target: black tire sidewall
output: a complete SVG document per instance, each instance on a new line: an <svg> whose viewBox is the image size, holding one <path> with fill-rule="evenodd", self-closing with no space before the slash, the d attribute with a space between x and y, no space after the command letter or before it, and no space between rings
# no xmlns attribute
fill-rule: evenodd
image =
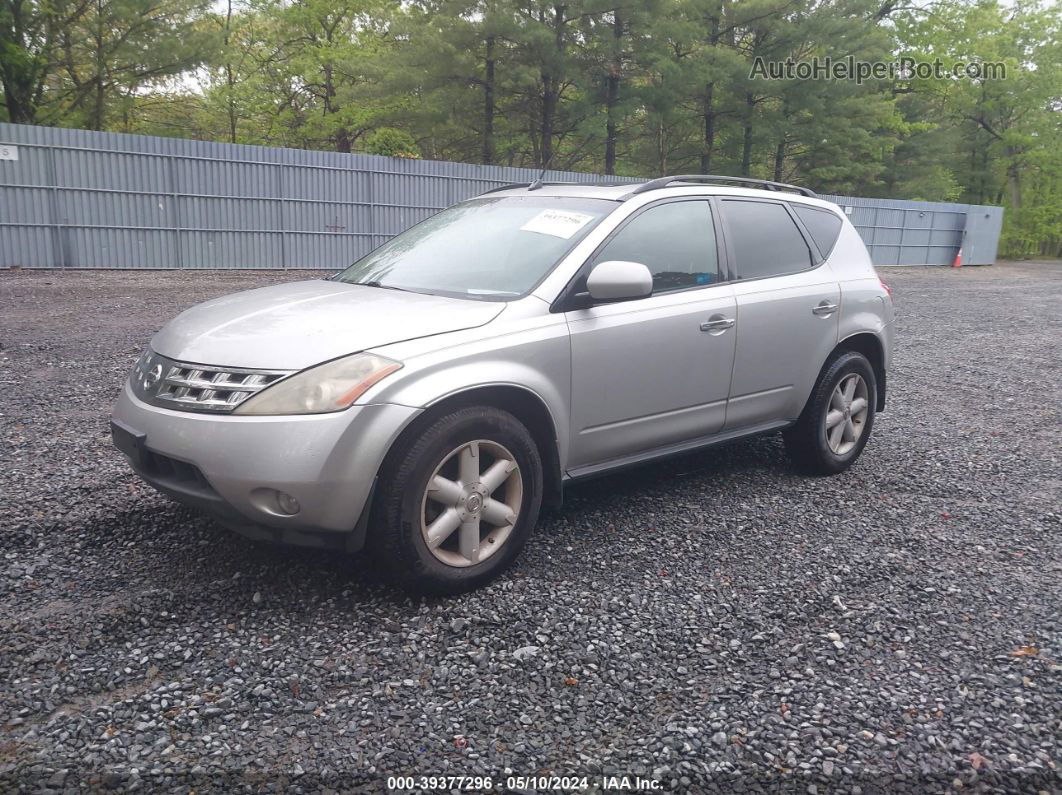
<svg viewBox="0 0 1062 795"><path fill-rule="evenodd" d="M540 455L530 434L516 418L507 412L489 407L469 407L441 417L416 438L407 440L384 475L380 515L374 531L387 537L379 550L390 559L383 561L407 588L424 593L459 593L491 580L510 565L521 551L537 521L541 505L543 477ZM523 498L518 520L503 547L481 563L466 567L448 566L433 555L424 541L421 530L421 514L427 481L443 459L462 444L478 439L494 441L511 452L518 464L523 481Z"/></svg>

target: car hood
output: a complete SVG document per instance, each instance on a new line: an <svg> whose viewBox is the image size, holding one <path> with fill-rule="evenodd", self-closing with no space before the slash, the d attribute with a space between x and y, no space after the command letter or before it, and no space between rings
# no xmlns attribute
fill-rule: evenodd
<svg viewBox="0 0 1062 795"><path fill-rule="evenodd" d="M159 354L180 361L218 366L271 369L302 369L343 355L403 341L476 327L489 322L501 312L505 304L436 296L321 280L314 280L271 286L233 294L201 303L181 313L156 334L150 345Z"/></svg>

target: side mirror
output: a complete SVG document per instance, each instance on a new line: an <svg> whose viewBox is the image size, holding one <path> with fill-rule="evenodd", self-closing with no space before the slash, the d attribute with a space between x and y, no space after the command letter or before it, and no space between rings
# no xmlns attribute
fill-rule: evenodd
<svg viewBox="0 0 1062 795"><path fill-rule="evenodd" d="M609 302L637 299L651 295L653 286L652 274L644 264L629 261L612 260L598 263L588 275L586 283L589 296L596 301Z"/></svg>

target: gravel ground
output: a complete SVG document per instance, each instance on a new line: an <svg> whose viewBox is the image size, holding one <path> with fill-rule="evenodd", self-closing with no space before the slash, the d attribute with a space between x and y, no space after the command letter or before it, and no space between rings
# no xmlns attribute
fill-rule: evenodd
<svg viewBox="0 0 1062 795"><path fill-rule="evenodd" d="M790 473L775 435L572 487L563 513L545 519L515 569L481 592L440 600L410 600L381 581L363 559L258 545L227 532L139 484L109 442L105 419L127 371L152 331L183 307L219 294L302 275L254 272L0 272L0 484L3 494L0 594L0 790L381 791L388 775L579 775L599 789L606 774L642 775L678 791L1062 791L1062 557L1060 553L1062 262L982 268L890 270L900 316L888 407L854 470L830 479L803 479Z"/></svg>

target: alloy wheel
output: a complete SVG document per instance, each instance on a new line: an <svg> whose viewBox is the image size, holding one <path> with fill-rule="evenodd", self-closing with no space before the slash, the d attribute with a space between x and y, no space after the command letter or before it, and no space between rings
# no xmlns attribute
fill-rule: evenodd
<svg viewBox="0 0 1062 795"><path fill-rule="evenodd" d="M869 391L865 379L858 373L850 373L841 379L831 396L824 422L827 444L835 455L845 455L855 447L864 431L869 414Z"/></svg>
<svg viewBox="0 0 1062 795"><path fill-rule="evenodd" d="M495 442L481 439L464 443L446 455L428 480L422 500L421 519L421 532L427 547L436 558L449 566L466 567L482 562L496 553L507 541L518 520L523 499L523 479L515 458L509 450Z"/></svg>

